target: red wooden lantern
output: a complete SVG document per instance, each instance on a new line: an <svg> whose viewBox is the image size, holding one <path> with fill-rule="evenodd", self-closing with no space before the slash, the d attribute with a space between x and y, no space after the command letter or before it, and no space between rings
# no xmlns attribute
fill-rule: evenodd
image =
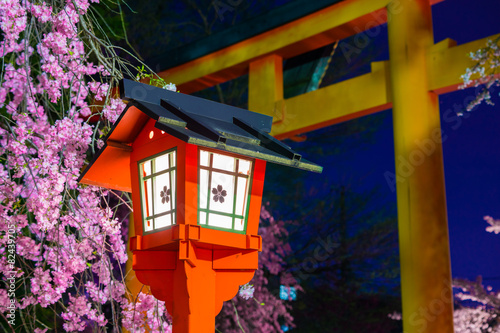
<svg viewBox="0 0 500 333"><path fill-rule="evenodd" d="M258 266L258 253L263 248L258 230L266 160L321 173L322 168L303 159L289 148L269 135L273 118L267 116L191 96L173 92L124 79L120 88L122 98L128 101L128 105L106 138L105 144L80 178L80 182L132 193L136 237L130 238L130 248L133 253L133 268L139 281L150 286L155 297L166 302L167 309L173 316L173 332L215 332L215 317L221 309L223 302L232 298L238 291L239 286L249 282Z"/></svg>

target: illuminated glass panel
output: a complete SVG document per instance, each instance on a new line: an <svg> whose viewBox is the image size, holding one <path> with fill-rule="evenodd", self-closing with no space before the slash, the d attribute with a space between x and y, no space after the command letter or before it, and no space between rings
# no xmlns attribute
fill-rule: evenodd
<svg viewBox="0 0 500 333"><path fill-rule="evenodd" d="M252 161L223 154L200 150L199 157L200 164L199 169L199 204L198 223L207 227L237 232L244 233L246 229L247 212L249 203L249 197L251 181Z"/></svg>
<svg viewBox="0 0 500 333"><path fill-rule="evenodd" d="M175 224L176 200L176 151L172 150L160 154L139 162L139 173L141 189L142 210L143 214L144 231L148 232L167 227Z"/></svg>

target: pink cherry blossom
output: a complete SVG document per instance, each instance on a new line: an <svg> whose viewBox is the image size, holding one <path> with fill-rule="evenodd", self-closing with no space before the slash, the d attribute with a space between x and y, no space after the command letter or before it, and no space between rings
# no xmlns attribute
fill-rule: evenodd
<svg viewBox="0 0 500 333"><path fill-rule="evenodd" d="M500 233L500 220L496 220L489 216L485 216L484 219L490 226L489 225L486 229L486 231L493 233L498 234Z"/></svg>
<svg viewBox="0 0 500 333"><path fill-rule="evenodd" d="M245 284L247 285L240 286L239 295L241 297L246 300L253 298L254 292L255 292L255 288L251 285L249 284Z"/></svg>

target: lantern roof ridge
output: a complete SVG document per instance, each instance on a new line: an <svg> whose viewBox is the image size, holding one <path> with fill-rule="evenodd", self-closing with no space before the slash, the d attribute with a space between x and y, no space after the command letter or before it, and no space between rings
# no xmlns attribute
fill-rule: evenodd
<svg viewBox="0 0 500 333"><path fill-rule="evenodd" d="M154 105L160 105L167 109L171 113L177 109L182 112L228 122L232 122L233 117L239 117L266 132L270 133L272 125L272 117L258 113L194 96L184 94L126 79L123 79L120 84L120 95L122 99L129 101L135 101L141 103L150 103Z"/></svg>
<svg viewBox="0 0 500 333"><path fill-rule="evenodd" d="M218 149L293 167L318 172L322 172L322 167L303 159L301 155L295 152L289 147L269 134L272 124L272 117L197 97L175 92L125 79L120 83L120 92L122 99L129 101L129 106L135 106L151 118L156 119L155 127L183 141L201 146Z"/></svg>

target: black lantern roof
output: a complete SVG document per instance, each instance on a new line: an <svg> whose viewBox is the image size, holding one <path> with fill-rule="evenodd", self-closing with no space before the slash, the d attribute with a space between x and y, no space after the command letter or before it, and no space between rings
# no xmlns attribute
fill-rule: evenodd
<svg viewBox="0 0 500 333"><path fill-rule="evenodd" d="M121 98L129 102L126 108L114 125L108 137L112 136L115 129L126 114L128 109L133 105L149 117L156 120L155 127L183 141L200 146L214 148L220 150L260 159L301 169L317 172L322 172L322 167L306 160L286 145L269 135L272 124L272 117L223 104L125 79L120 83L120 92ZM117 144L130 144L135 138L147 120L138 119L136 128L125 138L127 142L120 142Z"/></svg>
<svg viewBox="0 0 500 333"><path fill-rule="evenodd" d="M298 154L285 145L268 134L271 130L272 118L268 116L172 91L125 79L120 84L120 96L129 103L106 137L104 145L96 154L91 162L80 175L78 181L85 184L94 185L122 191L131 192L130 158L132 150L132 145L149 120L153 119L155 127L185 142L199 146L212 148L254 158L316 172L322 172L322 167L305 160Z"/></svg>

